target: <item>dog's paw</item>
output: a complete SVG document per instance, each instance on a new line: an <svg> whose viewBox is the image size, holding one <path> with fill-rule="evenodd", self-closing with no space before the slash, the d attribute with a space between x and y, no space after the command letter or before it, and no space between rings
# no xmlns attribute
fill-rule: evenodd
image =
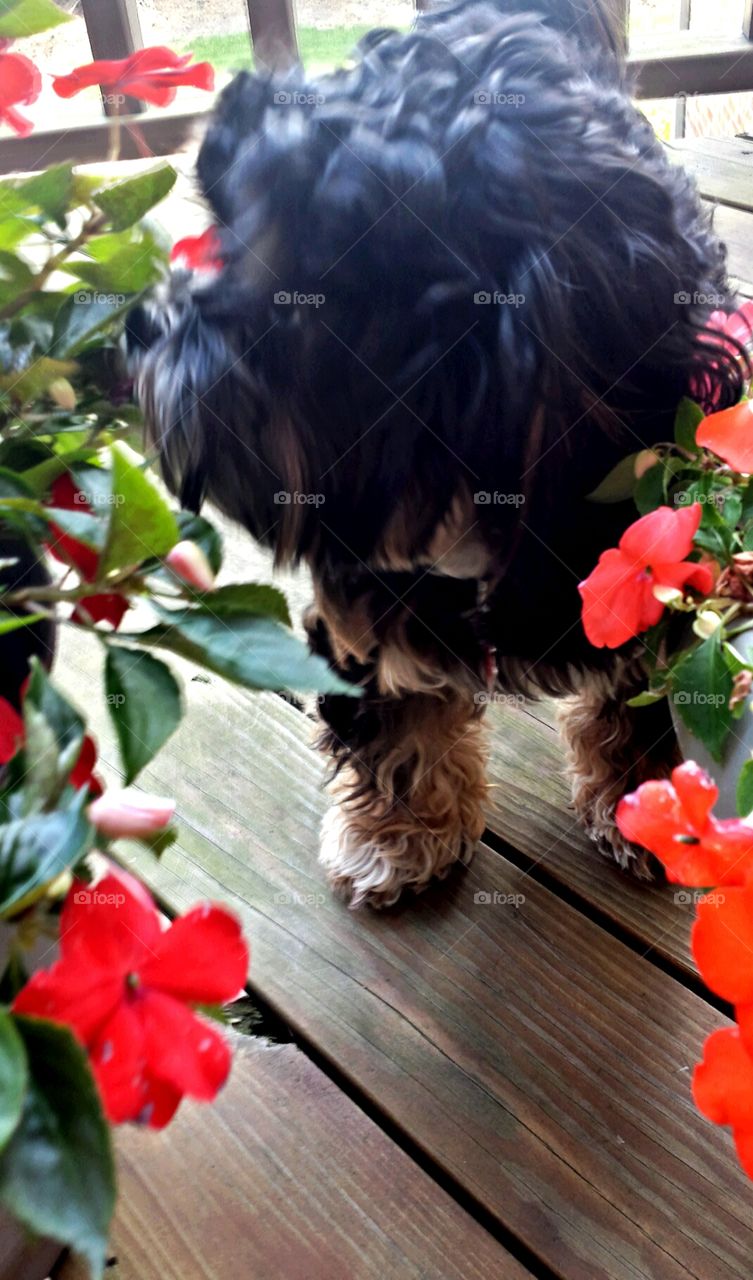
<svg viewBox="0 0 753 1280"><path fill-rule="evenodd" d="M660 883L665 879L660 862L645 849L630 842L620 833L611 814L590 814L582 820L587 834L602 855L611 859L625 872L644 883Z"/></svg>
<svg viewBox="0 0 753 1280"><path fill-rule="evenodd" d="M354 909L366 906L379 909L394 905L404 890L420 893L434 879L444 877L456 861L470 861L476 840L462 840L456 850L431 831L375 831L373 838L365 838L362 821L351 824L346 810L336 805L325 816L322 826L319 860L325 869L332 891Z"/></svg>

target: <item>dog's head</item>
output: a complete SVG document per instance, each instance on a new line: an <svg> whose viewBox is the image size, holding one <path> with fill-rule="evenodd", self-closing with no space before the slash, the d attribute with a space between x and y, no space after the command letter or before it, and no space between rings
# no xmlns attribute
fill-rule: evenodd
<svg viewBox="0 0 753 1280"><path fill-rule="evenodd" d="M608 52L589 53L540 13L517 14L491 0L475 0L426 15L409 34L376 30L361 43L354 66L313 82L297 72L274 78L242 74L225 90L199 156L198 175L221 237L222 271L197 285L179 276L169 305L132 323L133 343L141 347L140 396L169 481L192 508L208 497L286 560L304 556L321 565L364 562L401 568L430 559L440 529L467 533L469 508L488 545L505 542L520 516L518 501L483 501L494 492L561 502L563 469L570 476L568 501L587 493L620 455L667 437L676 402L701 375L718 390L720 407L739 394L739 369L726 347L697 341L699 331L725 287L722 256L685 176L667 164L649 126L630 103L618 61Z"/></svg>

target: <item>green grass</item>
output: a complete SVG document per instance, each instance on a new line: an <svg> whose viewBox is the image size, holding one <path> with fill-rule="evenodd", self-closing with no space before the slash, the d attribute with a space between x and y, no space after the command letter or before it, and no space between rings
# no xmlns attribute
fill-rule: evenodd
<svg viewBox="0 0 753 1280"><path fill-rule="evenodd" d="M298 29L299 46L304 64L307 69L317 71L339 65L349 56L358 40L370 29L367 25L322 29L303 27ZM234 34L200 37L191 42L190 48L197 59L210 61L218 71L233 71L252 66L252 60L248 32Z"/></svg>

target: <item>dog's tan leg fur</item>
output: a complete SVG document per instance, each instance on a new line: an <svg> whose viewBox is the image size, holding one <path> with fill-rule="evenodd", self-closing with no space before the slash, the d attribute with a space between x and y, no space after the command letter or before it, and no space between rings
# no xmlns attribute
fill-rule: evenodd
<svg viewBox="0 0 753 1280"><path fill-rule="evenodd" d="M383 735L363 752L350 754L333 785L335 805L324 819L320 857L334 889L353 905L387 906L395 902L404 888L420 891L435 877L442 877L457 860L468 861L484 829L483 805L486 794L484 743L480 709L469 696L447 688L442 695L410 694L391 704L384 720Z"/></svg>
<svg viewBox="0 0 753 1280"><path fill-rule="evenodd" d="M559 722L564 737L574 810L589 835L603 853L613 858L622 868L643 879L656 879L658 865L649 854L626 841L615 826L614 816L616 805L622 796L649 779L665 777L679 760L676 741L666 706L663 702L653 707L630 708L625 702L646 683L627 664L617 677L592 675L578 694L564 700L560 707Z"/></svg>

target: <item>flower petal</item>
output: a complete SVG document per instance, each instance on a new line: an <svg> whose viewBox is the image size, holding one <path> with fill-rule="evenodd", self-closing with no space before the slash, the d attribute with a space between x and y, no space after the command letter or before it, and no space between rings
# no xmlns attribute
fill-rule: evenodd
<svg viewBox="0 0 753 1280"><path fill-rule="evenodd" d="M141 967L140 974L145 985L191 1003L217 1004L232 1000L243 987L247 978L249 955L238 920L224 908L211 904L205 904L195 908L176 920L162 935L151 958Z"/></svg>
<svg viewBox="0 0 753 1280"><path fill-rule="evenodd" d="M13 1001L13 1012L47 1019L69 1026L86 1046L95 1039L102 1027L116 1010L124 995L124 984L121 976L106 969L92 964L83 967L75 963L59 961L49 969L36 972Z"/></svg>
<svg viewBox="0 0 753 1280"><path fill-rule="evenodd" d="M149 795L134 789L126 789L119 791L108 791L88 807L87 815L100 833L110 838L139 838L148 837L165 829L173 819L176 806L173 800Z"/></svg>
<svg viewBox="0 0 753 1280"><path fill-rule="evenodd" d="M703 1059L695 1068L692 1087L694 1100L699 1110L713 1123L753 1127L753 1061L744 1046L737 1027L728 1027L713 1032L705 1041Z"/></svg>
<svg viewBox="0 0 753 1280"><path fill-rule="evenodd" d="M598 564L586 580L580 583L578 588L583 602L582 625L590 642L597 647L616 648L638 634L648 623L644 620L646 616L646 583L641 577L634 564L617 549L609 549L601 554ZM656 621L664 608L657 600L653 604L657 613Z"/></svg>
<svg viewBox="0 0 753 1280"><path fill-rule="evenodd" d="M753 1001L753 887L729 887L725 892L700 903L692 933L692 951L704 981L713 991L736 1005Z"/></svg>
<svg viewBox="0 0 753 1280"><path fill-rule="evenodd" d="M228 1077L232 1056L225 1038L212 1025L196 1016L190 1009L170 996L149 990L144 993L140 1005L146 1036L146 1050L149 1069L155 1078L166 1083L179 1092L203 1100L213 1099Z"/></svg>
<svg viewBox="0 0 753 1280"><path fill-rule="evenodd" d="M686 559L692 548L693 539L701 522L702 510L699 502L676 509L662 506L635 521L625 532L619 542L619 549L637 564L644 567L659 563L666 564L676 563Z"/></svg>
<svg viewBox="0 0 753 1280"><path fill-rule="evenodd" d="M111 1018L101 1028L96 1040L90 1048L90 1061L92 1070L98 1085L107 1117L114 1124L138 1118L143 1110L148 1097L149 1087L146 1064L146 1035L137 1004L123 999Z"/></svg>
<svg viewBox="0 0 753 1280"><path fill-rule="evenodd" d="M698 445L710 450L725 461L733 470L747 474L753 473L753 401L744 401L730 408L708 415L699 425L696 438Z"/></svg>
<svg viewBox="0 0 753 1280"><path fill-rule="evenodd" d="M136 969L153 953L161 934L160 919L153 901L145 888L121 868L114 868L95 884L88 885L76 880L64 904L60 922L61 954L65 962L88 963L123 976Z"/></svg>
<svg viewBox="0 0 753 1280"><path fill-rule="evenodd" d="M711 777L695 761L686 761L681 765L675 768L672 773L672 783L690 824L699 834L704 830L712 810L717 801L719 793L718 788Z"/></svg>
<svg viewBox="0 0 753 1280"><path fill-rule="evenodd" d="M23 744L25 731L22 717L6 699L0 697L0 766L5 765L16 753L19 747Z"/></svg>
<svg viewBox="0 0 753 1280"><path fill-rule="evenodd" d="M19 104L30 105L38 99L42 86L42 76L35 64L26 56L16 53L0 53L0 109L6 110Z"/></svg>

